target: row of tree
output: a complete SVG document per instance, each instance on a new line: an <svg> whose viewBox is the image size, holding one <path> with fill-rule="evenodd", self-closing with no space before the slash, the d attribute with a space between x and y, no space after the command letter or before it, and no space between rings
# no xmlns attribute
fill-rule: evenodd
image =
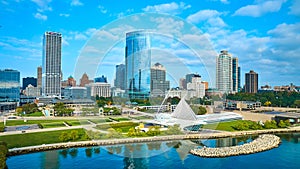
<svg viewBox="0 0 300 169"><path fill-rule="evenodd" d="M265 92L253 94L251 93L243 93L239 92L241 93L230 94L226 96L226 99L230 100L245 101L258 101L265 105L265 106L282 107L300 107L300 93L296 92Z"/></svg>
<svg viewBox="0 0 300 169"><path fill-rule="evenodd" d="M280 120L281 121L277 124L278 123L274 120L268 120L264 122L265 123L250 121L244 121L232 127L236 130L242 131L245 130L255 130L270 129L285 128L291 126L289 120L284 120L286 121Z"/></svg>
<svg viewBox="0 0 300 169"><path fill-rule="evenodd" d="M7 145L6 143L1 141L0 144L0 168L5 169L7 169L6 161L8 150Z"/></svg>

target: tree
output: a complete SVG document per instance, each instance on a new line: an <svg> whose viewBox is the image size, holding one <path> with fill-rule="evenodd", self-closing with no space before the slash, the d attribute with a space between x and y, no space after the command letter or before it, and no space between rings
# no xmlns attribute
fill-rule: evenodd
<svg viewBox="0 0 300 169"><path fill-rule="evenodd" d="M60 102L58 103L56 103L53 108L54 108L55 111L58 116L71 116L73 111L75 110L68 108L65 107L64 103Z"/></svg>
<svg viewBox="0 0 300 169"><path fill-rule="evenodd" d="M160 127L158 126L151 126L150 128L149 126L149 130L145 133L149 136L156 136L160 134L161 132L160 131Z"/></svg>
<svg viewBox="0 0 300 169"><path fill-rule="evenodd" d="M281 128L286 128L287 127L285 122L282 120L280 120L278 124L278 127Z"/></svg>
<svg viewBox="0 0 300 169"><path fill-rule="evenodd" d="M199 106L198 110L197 115L202 115L207 113L207 112L206 108L205 108L201 106Z"/></svg>
<svg viewBox="0 0 300 169"><path fill-rule="evenodd" d="M123 136L121 132L123 132L117 129L118 130L116 130L112 128L110 128L107 130L108 132L106 136L108 138L122 138Z"/></svg>
<svg viewBox="0 0 300 169"><path fill-rule="evenodd" d="M169 128L165 131L165 134L170 135L175 135L182 134L182 132L179 125L178 124L176 124L172 126L171 125L167 127Z"/></svg>
<svg viewBox="0 0 300 169"><path fill-rule="evenodd" d="M66 132L62 132L59 137L59 140L63 142L66 142L70 140L69 134Z"/></svg>
<svg viewBox="0 0 300 169"><path fill-rule="evenodd" d="M270 120L272 121L267 120L264 124L264 128L267 129L276 129L277 128L277 124L275 120Z"/></svg>
<svg viewBox="0 0 300 169"><path fill-rule="evenodd" d="M79 138L78 131L76 130L74 130L70 132L70 136L71 140L75 141L76 140Z"/></svg>
<svg viewBox="0 0 300 169"><path fill-rule="evenodd" d="M294 104L296 107L300 107L300 100L296 100L295 99Z"/></svg>
<svg viewBox="0 0 300 169"><path fill-rule="evenodd" d="M264 107L265 106L269 107L272 103L269 101L267 101L264 103Z"/></svg>

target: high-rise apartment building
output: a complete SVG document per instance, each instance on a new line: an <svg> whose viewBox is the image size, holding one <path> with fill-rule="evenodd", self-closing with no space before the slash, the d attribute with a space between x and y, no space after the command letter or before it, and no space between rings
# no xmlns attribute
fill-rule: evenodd
<svg viewBox="0 0 300 169"><path fill-rule="evenodd" d="M234 57L233 59L232 57L232 86L233 84L232 91L235 92L239 92L240 88L240 67L238 65L238 58Z"/></svg>
<svg viewBox="0 0 300 169"><path fill-rule="evenodd" d="M224 93L229 93L233 91L232 64L232 58L231 54L227 53L229 52L225 50L222 50L220 54L217 56L216 63L216 88L220 91Z"/></svg>
<svg viewBox="0 0 300 169"><path fill-rule="evenodd" d="M6 70L0 70L0 102L19 102L20 100L20 72L16 70L8 69L4 69Z"/></svg>
<svg viewBox="0 0 300 169"><path fill-rule="evenodd" d="M153 97L160 96L165 96L166 90L167 92L170 88L170 82L168 81L166 81L166 70L164 66L159 63L155 63L151 68L151 82L150 86L151 90L151 96L155 96Z"/></svg>
<svg viewBox="0 0 300 169"><path fill-rule="evenodd" d="M120 88L121 90L125 90L126 86L125 81L125 69L126 69L124 64L119 64L121 65L116 65L116 75L114 83L114 85L116 88Z"/></svg>
<svg viewBox="0 0 300 169"><path fill-rule="evenodd" d="M126 69L126 92L130 99L144 99L149 98L150 92L150 70L151 62L150 39L150 34L144 31L133 31L135 32L130 32L126 34L125 60Z"/></svg>
<svg viewBox="0 0 300 169"><path fill-rule="evenodd" d="M252 70L250 70L250 72L245 74L245 92L250 93L257 93L258 89L258 74Z"/></svg>
<svg viewBox="0 0 300 169"><path fill-rule="evenodd" d="M56 97L60 97L61 95L61 54L62 36L60 33L54 32L45 32L43 42L43 62L42 67L43 65L42 72L42 94L43 96Z"/></svg>

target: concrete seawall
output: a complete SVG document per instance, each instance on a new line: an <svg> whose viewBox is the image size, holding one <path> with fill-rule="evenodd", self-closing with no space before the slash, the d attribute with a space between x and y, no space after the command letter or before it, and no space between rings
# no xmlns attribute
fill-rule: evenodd
<svg viewBox="0 0 300 169"><path fill-rule="evenodd" d="M198 139L213 139L220 138L233 137L249 135L270 134L279 133L300 132L300 128L298 126L297 128L283 129L260 130L250 131L227 132L217 133L204 133L190 134L180 135L162 136L152 137L130 138L117 139L101 140L86 141L76 142L61 143L51 144L47 144L35 146L16 148L9 149L9 151L8 155L11 156L29 153L36 152L52 150L57 149L61 149L77 147L103 146L109 145L122 144L139 143L144 142L167 141L175 140Z"/></svg>
<svg viewBox="0 0 300 169"><path fill-rule="evenodd" d="M274 135L268 134L264 134L262 135L261 135L256 139L249 143L246 143L242 145L227 147L212 148L208 148L194 149L190 151L190 153L198 156L205 157L224 157L242 155L251 154L264 151L269 150L273 148L278 147L281 141L279 137Z"/></svg>

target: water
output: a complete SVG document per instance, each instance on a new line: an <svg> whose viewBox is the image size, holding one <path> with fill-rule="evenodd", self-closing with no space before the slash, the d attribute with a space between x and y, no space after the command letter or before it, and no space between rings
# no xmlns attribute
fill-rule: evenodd
<svg viewBox="0 0 300 169"><path fill-rule="evenodd" d="M8 158L7 163L9 169L36 169L41 168L45 169L49 168L54 169L82 169L86 168L90 169L105 168L131 168L146 169L171 168L175 169L200 168L208 168L237 169L241 168L246 169L261 168L265 169L270 168L287 168L295 169L300 167L300 144L298 143L300 140L300 133L296 133L294 134L289 134L279 135L282 139L282 144L277 148L263 152L249 155L237 156L222 158L204 158L192 155L187 152L192 148L204 146L217 147L229 145L241 144L245 142L249 142L252 138L248 138L209 140L178 141L170 142L160 142L137 144L109 146L71 149L42 152L16 156Z"/></svg>

